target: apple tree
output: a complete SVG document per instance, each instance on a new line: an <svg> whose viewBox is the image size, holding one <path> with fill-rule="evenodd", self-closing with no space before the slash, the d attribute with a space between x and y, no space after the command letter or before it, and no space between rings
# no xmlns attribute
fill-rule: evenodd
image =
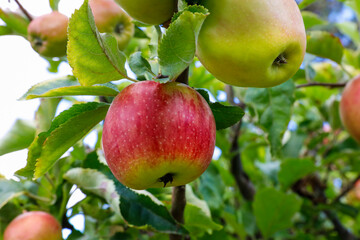
<svg viewBox="0 0 360 240"><path fill-rule="evenodd" d="M356 0L296 0L248 1L224 0L87 0L68 18L58 11L59 0L48 0L53 12L36 18L16 0L20 11L14 12L0 7L0 35L15 35L27 39L31 47L49 62L49 71L57 73L60 62L72 67L72 75L39 81L21 96L21 100L42 99L31 124L19 118L0 140L0 156L27 148L26 166L16 171L12 180L0 176L0 240L27 239L41 239L58 240L62 228L64 240L97 239L111 240L124 239L158 240L167 239L229 240L242 239L340 239L351 240L360 239L360 67L360 3ZM69 206L69 201L75 191L81 191L86 197ZM84 216L84 231L74 225L72 219L78 216ZM85 140L90 132L97 135L96 143L92 145ZM65 102L72 106L56 115L58 107ZM79 100L78 96L92 96L92 101ZM18 222L27 216L26 225Z"/></svg>

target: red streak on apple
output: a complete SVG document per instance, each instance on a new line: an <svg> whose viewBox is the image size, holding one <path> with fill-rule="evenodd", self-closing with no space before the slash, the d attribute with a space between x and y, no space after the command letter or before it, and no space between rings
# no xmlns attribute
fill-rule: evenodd
<svg viewBox="0 0 360 240"><path fill-rule="evenodd" d="M349 82L346 86L343 92L342 97L340 104L340 113L343 124L349 133L354 139L360 143L360 75Z"/></svg>
<svg viewBox="0 0 360 240"><path fill-rule="evenodd" d="M124 89L114 100L107 114L104 125L102 141L104 153L109 167L117 179L125 185L134 189L144 189L165 186L160 179L169 173L172 177L172 182L167 183L166 186L177 186L189 183L201 175L209 165L214 151L216 130L214 117L209 106L200 94L185 84L177 83L169 83L163 84L152 81L143 81L131 85Z"/></svg>

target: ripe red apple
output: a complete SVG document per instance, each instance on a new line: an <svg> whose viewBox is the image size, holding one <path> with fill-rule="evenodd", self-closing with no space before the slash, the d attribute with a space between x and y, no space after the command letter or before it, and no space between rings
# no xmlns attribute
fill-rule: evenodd
<svg viewBox="0 0 360 240"><path fill-rule="evenodd" d="M32 20L28 26L28 39L30 42L33 49L41 55L47 57L61 57L66 55L67 37L68 17L56 11L51 12L51 13L43 15Z"/></svg>
<svg viewBox="0 0 360 240"><path fill-rule="evenodd" d="M266 1L262 0L202 0L201 3L210 11L210 15L206 18L199 34L197 45L197 56L206 69L211 73L219 80L235 86L248 87L273 87L286 81L292 77L298 70L303 60L306 46L306 32L301 14L295 0L270 0Z"/></svg>
<svg viewBox="0 0 360 240"><path fill-rule="evenodd" d="M62 228L58 221L51 215L45 212L39 211L30 211L22 214L16 217L7 227L4 233L4 240L62 240Z"/></svg>
<svg viewBox="0 0 360 240"><path fill-rule="evenodd" d="M124 89L114 100L105 119L102 141L104 153L109 167L117 179L126 186L137 190L158 187L184 185L199 177L206 169L211 161L215 145L215 139L216 129L214 117L209 106L202 96L193 89L184 84L174 82L162 84L154 81L145 81L132 84Z"/></svg>
<svg viewBox="0 0 360 240"><path fill-rule="evenodd" d="M131 18L123 11L119 5L112 0L91 0L89 3L91 9L94 16L95 23L100 33L110 33L114 35L117 40L119 49L122 50L126 47L133 36L135 31L134 25Z"/></svg>
<svg viewBox="0 0 360 240"><path fill-rule="evenodd" d="M340 114L342 122L345 127L349 133L354 139L360 143L360 75L349 82L346 86L342 94L342 98L340 104Z"/></svg>

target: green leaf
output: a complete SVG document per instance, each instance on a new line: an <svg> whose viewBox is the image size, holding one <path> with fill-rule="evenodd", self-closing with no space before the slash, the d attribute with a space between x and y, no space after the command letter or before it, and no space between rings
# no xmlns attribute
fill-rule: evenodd
<svg viewBox="0 0 360 240"><path fill-rule="evenodd" d="M301 206L302 202L295 194L286 194L282 192L276 190L272 188L262 189L256 193L253 205L255 215L257 224L262 234L266 238L268 238L278 231L288 228L292 226L292 222L291 220L295 213L299 211Z"/></svg>
<svg viewBox="0 0 360 240"><path fill-rule="evenodd" d="M281 140L284 133L287 128L291 115L292 111L292 107L294 100L293 95L295 90L295 86L293 81L288 81L280 85L272 88L263 89L257 88L248 88L246 93L245 100L246 104L254 108L259 118L260 122L259 122L262 127L267 130L268 134L268 138L270 142L271 147L271 151L273 155L278 155L280 150L282 146Z"/></svg>
<svg viewBox="0 0 360 240"><path fill-rule="evenodd" d="M176 19L174 18L161 41L158 51L158 54L163 75L170 76L170 79L175 79L191 64L195 56L197 38L203 23L209 12L204 7L198 6L190 6L178 14Z"/></svg>
<svg viewBox="0 0 360 240"><path fill-rule="evenodd" d="M25 17L19 14L14 12L6 11L0 8L0 19L2 19L5 23L7 27L8 28L12 30L13 32L26 38L27 36L27 29L29 22L29 20Z"/></svg>
<svg viewBox="0 0 360 240"><path fill-rule="evenodd" d="M72 76L67 76L65 77L59 78L41 82L31 87L20 99L23 100L27 100L37 98L54 97L71 96L80 95L103 96L115 96L120 92L115 85L110 83L100 84L92 86L81 86L77 80Z"/></svg>
<svg viewBox="0 0 360 240"><path fill-rule="evenodd" d="M341 22L336 24L337 28L344 34L350 37L353 42L358 45L360 44L360 35L358 30L358 26L357 23L353 22Z"/></svg>
<svg viewBox="0 0 360 240"><path fill-rule="evenodd" d="M35 114L36 127L37 133L43 132L48 130L50 128L51 124L52 121L56 113L56 110L58 105L61 100L61 98L49 98L47 99L41 99L41 102L39 107Z"/></svg>
<svg viewBox="0 0 360 240"><path fill-rule="evenodd" d="M58 11L58 5L60 1L61 0L49 0L49 2L50 6L53 11Z"/></svg>
<svg viewBox="0 0 360 240"><path fill-rule="evenodd" d="M119 203L119 196L116 192L114 182L106 177L105 175L98 171L93 169L75 168L70 170L64 175L64 179L65 179L73 184L75 184L81 189L85 191L90 192L106 200L107 202L112 208L116 213L120 214Z"/></svg>
<svg viewBox="0 0 360 240"><path fill-rule="evenodd" d="M146 74L144 73L149 73L154 76L156 75L152 72L151 66L147 60L143 57L142 58L141 52L136 52L130 56L129 62L129 66L132 71L137 75L139 76Z"/></svg>
<svg viewBox="0 0 360 240"><path fill-rule="evenodd" d="M209 101L209 96L208 92L202 89L196 89L204 98L208 103L211 109L215 119L216 127L217 130L225 129L232 126L233 125L240 121L244 115L245 114L242 108L235 106L225 106L218 102L213 103Z"/></svg>
<svg viewBox="0 0 360 240"><path fill-rule="evenodd" d="M0 138L0 156L5 154L23 149L27 148L32 142L34 140L36 132L34 125L24 120L18 119L11 128L1 140Z"/></svg>
<svg viewBox="0 0 360 240"><path fill-rule="evenodd" d="M215 102L210 105L212 111L215 118L216 125L216 129L218 130L227 128L231 126L240 121L243 116L244 116L244 112L240 107L232 106L225 106L219 103L220 102Z"/></svg>
<svg viewBox="0 0 360 240"><path fill-rule="evenodd" d="M0 209L12 199L23 194L24 192L24 190L21 183L11 180L0 179Z"/></svg>
<svg viewBox="0 0 360 240"><path fill-rule="evenodd" d="M73 105L70 109L63 112L53 120L50 128L47 132L43 132L38 135L30 146L29 149L26 167L16 172L16 174L27 177L32 177L35 169L35 177L37 178L45 174L60 157L73 145L82 138L97 124L102 120L103 120L107 112L109 105L104 103L89 102L91 103Z"/></svg>
<svg viewBox="0 0 360 240"><path fill-rule="evenodd" d="M283 188L283 189L287 189L298 180L302 178L315 171L316 171L316 167L312 159L289 159L281 163L281 168L278 174L278 179L281 184L282 184Z"/></svg>
<svg viewBox="0 0 360 240"><path fill-rule="evenodd" d="M3 35L9 35L13 34L13 30L10 28L6 26L0 26L0 36Z"/></svg>
<svg viewBox="0 0 360 240"><path fill-rule="evenodd" d="M343 57L344 48L339 38L335 36L328 32L322 31L310 31L307 37L307 52L314 55L324 58L327 58L336 62L341 65L342 55ZM328 50L331 49L331 51Z"/></svg>
<svg viewBox="0 0 360 240"><path fill-rule="evenodd" d="M315 26L324 24L327 22L323 20L318 16L318 15L312 12L308 11L302 11L301 13L303 18L304 24L306 29L309 29Z"/></svg>
<svg viewBox="0 0 360 240"><path fill-rule="evenodd" d="M125 67L126 57L123 53L118 50L117 41L111 34L100 34L96 28L91 10L88 4L88 0L85 0L79 10L75 10L75 12L70 19L68 33L68 39L67 54L69 63L73 69L73 73L78 79L81 85L88 86L101 83L105 83L114 80L118 80L123 78L127 78Z"/></svg>
<svg viewBox="0 0 360 240"><path fill-rule="evenodd" d="M317 0L304 0L299 4L299 8L302 9L315 2Z"/></svg>
<svg viewBox="0 0 360 240"><path fill-rule="evenodd" d="M124 186L118 181L114 179L116 190L120 196L120 209L122 216L127 220L129 224L140 227L141 226L149 226L154 229L160 232L168 233L181 234L186 234L187 232L184 228L176 223L165 206L153 201L150 196L138 193Z"/></svg>
<svg viewBox="0 0 360 240"><path fill-rule="evenodd" d="M207 216L200 208L190 203L187 203L185 208L184 215L185 228L187 229L192 237L200 237L204 235L205 233L212 234L213 231L217 231L222 229L222 225L220 225L216 223L212 220L211 216Z"/></svg>

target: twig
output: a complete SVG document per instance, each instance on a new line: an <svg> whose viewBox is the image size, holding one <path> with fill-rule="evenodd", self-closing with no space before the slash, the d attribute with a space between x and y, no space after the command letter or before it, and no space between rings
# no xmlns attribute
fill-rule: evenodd
<svg viewBox="0 0 360 240"><path fill-rule="evenodd" d="M25 15L29 20L30 21L34 20L33 19L33 18L26 9L22 6L18 0L13 0L16 2L20 9Z"/></svg>
<svg viewBox="0 0 360 240"><path fill-rule="evenodd" d="M315 175L311 175L304 178L295 183L292 187L292 190L299 195L312 201L314 205L322 204L326 204L327 199L324 191L325 191L326 187L319 178L319 177ZM338 233L339 239L346 240L360 240L343 225L340 221L337 216L333 211L329 210L324 210L324 212L327 217L332 223L336 232ZM308 185L310 185L314 192L308 192Z"/></svg>
<svg viewBox="0 0 360 240"><path fill-rule="evenodd" d="M231 172L234 177L238 187L243 197L248 201L253 201L255 193L255 188L253 184L250 180L248 176L244 171L242 163L241 155L239 149L238 139L240 135L240 131L242 124L242 119L240 122L232 127L232 131L233 135L231 141L231 147L230 151L232 155L231 164ZM232 86L227 85L225 90L226 90L228 100L230 104L235 105L234 100L234 92ZM242 103L238 105L243 109L245 109L246 105Z"/></svg>
<svg viewBox="0 0 360 240"><path fill-rule="evenodd" d="M350 191L354 188L357 181L360 180L360 174L359 176L355 178L355 179L342 189L341 193L334 199L332 203L336 203L337 202L343 197Z"/></svg>
<svg viewBox="0 0 360 240"><path fill-rule="evenodd" d="M314 82L310 83L298 85L295 87L298 88L310 87L317 86L322 86L330 88L330 89L335 88L342 88L346 86L346 83L323 83L317 82Z"/></svg>

